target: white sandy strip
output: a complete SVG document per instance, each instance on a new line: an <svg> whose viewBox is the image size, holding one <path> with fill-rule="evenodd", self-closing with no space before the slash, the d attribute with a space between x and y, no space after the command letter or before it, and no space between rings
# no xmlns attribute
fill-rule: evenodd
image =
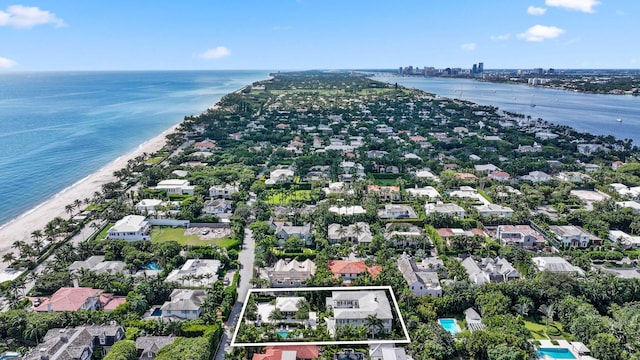
<svg viewBox="0 0 640 360"><path fill-rule="evenodd" d="M4 225L0 229L0 257L9 251L13 251L11 246L15 240L31 241L31 232L38 229L42 230L49 221L58 216L65 218L69 216L65 211L65 206L72 203L77 199L92 198L94 193L101 190L101 185L114 180L113 172L126 167L128 161L144 153L150 154L162 148L166 142L166 136L174 131L179 124L176 124L159 135L145 142L129 153L114 160L94 173L66 188L49 199ZM6 263L0 262L0 272L7 267Z"/></svg>

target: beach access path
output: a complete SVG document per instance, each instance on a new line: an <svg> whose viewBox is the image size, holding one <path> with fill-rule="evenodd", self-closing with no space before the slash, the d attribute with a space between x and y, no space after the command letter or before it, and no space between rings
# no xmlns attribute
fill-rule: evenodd
<svg viewBox="0 0 640 360"><path fill-rule="evenodd" d="M116 171L126 167L128 160L132 159L145 153L150 154L159 150L166 144L166 136L174 132L180 124L176 124L155 137L143 143L131 152L116 159L81 181L69 187L32 209L0 227L0 257L8 252L15 251L10 246L17 240L32 242L31 234L34 230L43 229L47 223L57 216L65 218L69 215L65 211L65 205L72 203L77 199L92 198L95 191L100 191L103 184L116 180L113 174ZM7 267L6 263L0 261L0 271L4 271Z"/></svg>

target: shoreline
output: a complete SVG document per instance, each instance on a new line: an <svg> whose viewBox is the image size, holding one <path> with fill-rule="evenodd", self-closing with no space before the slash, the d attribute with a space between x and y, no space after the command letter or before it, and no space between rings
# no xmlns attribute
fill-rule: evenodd
<svg viewBox="0 0 640 360"><path fill-rule="evenodd" d="M31 234L34 230L43 229L46 224L54 218L58 216L65 218L69 216L65 211L64 207L77 199L92 198L94 191L100 191L101 185L116 179L112 173L127 166L127 161L145 153L149 154L160 150L166 143L166 136L174 132L183 121L180 121L149 140L145 141L129 152L116 158L99 169L63 189L49 198L0 226L0 256L12 251L11 245L17 240L32 242ZM0 261L0 272L9 266L5 263Z"/></svg>

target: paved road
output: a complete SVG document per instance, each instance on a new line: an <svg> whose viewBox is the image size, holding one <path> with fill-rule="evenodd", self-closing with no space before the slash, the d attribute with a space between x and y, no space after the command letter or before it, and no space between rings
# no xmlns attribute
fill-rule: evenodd
<svg viewBox="0 0 640 360"><path fill-rule="evenodd" d="M249 283L253 276L253 272L255 255L255 242L252 233L249 229L245 229L245 233L243 245L243 249L239 254L238 260L241 267L240 272L240 279L238 289L238 299L234 305L229 318L226 329L223 334L218 350L214 357L215 360L223 360L225 353L231 352L230 343L234 328L236 324L248 291L253 286ZM252 194L248 203L250 206L255 200L255 194Z"/></svg>

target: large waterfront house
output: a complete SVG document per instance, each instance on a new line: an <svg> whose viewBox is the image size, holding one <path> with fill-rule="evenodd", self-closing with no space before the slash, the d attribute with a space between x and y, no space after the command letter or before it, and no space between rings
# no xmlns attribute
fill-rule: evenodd
<svg viewBox="0 0 640 360"><path fill-rule="evenodd" d="M382 328L377 330L386 333L390 332L392 327L393 314L390 303L384 290L375 290L373 291L332 291L332 295L326 299L326 303L327 309L332 309L336 328L347 325L356 326L367 326L368 316L375 315L379 321L381 319Z"/></svg>
<svg viewBox="0 0 640 360"><path fill-rule="evenodd" d="M509 207L504 206L497 204L487 204L483 205L475 207L481 216L485 217L489 217L508 218L513 216L514 210Z"/></svg>
<svg viewBox="0 0 640 360"><path fill-rule="evenodd" d="M280 240L279 243L280 246L284 245L284 241L288 239L293 236L296 236L307 245L310 245L312 241L311 223L306 223L302 225L295 225L291 222L279 221L274 221L270 223L271 228L273 228L275 232L276 237Z"/></svg>
<svg viewBox="0 0 640 360"><path fill-rule="evenodd" d="M159 182L155 187L155 189L160 190L165 190L168 195L193 195L194 193L195 187L191 185L188 180L180 179L167 179Z"/></svg>
<svg viewBox="0 0 640 360"><path fill-rule="evenodd" d="M108 230L107 237L109 239L119 239L131 241L142 240L150 240L150 236L151 226L144 216L134 215L128 215L115 223L115 225Z"/></svg>

